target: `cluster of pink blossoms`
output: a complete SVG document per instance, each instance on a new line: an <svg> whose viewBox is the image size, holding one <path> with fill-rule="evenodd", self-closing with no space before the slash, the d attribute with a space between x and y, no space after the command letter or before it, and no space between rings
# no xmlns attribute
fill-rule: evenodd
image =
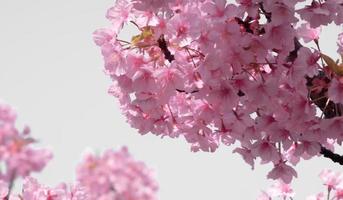
<svg viewBox="0 0 343 200"><path fill-rule="evenodd" d="M156 200L157 198L156 194L159 187L153 178L152 171L146 167L146 165L142 162L137 161L132 158L127 149L125 147L118 151L108 150L101 156L96 156L92 154L87 155L77 169L77 179L79 183L86 188L90 200Z"/></svg>
<svg viewBox="0 0 343 200"><path fill-rule="evenodd" d="M52 157L52 155L50 151L46 149L38 149L32 146L35 141L30 135L30 129L26 126L23 131L18 130L15 125L17 116L14 110L10 106L0 102L0 164L5 168L1 168L0 175L1 184L11 184L18 177L25 177L29 175L33 172L37 172L41 171Z"/></svg>
<svg viewBox="0 0 343 200"><path fill-rule="evenodd" d="M193 151L207 151L214 152L220 144L240 146L233 151L242 155L243 159L253 168L257 158L263 164L272 163L274 167L267 176L272 179L281 179L288 184L297 174L292 166L297 164L301 158L308 159L319 154L322 147L333 150L333 144L343 142L343 117L338 117L342 114L343 92L343 79L337 66L329 63L328 57L323 61L324 52L319 51L319 36L321 27L333 23L339 25L343 23L343 0L314 0L308 5L301 0L238 0L233 4L228 4L226 0L167 0L163 1L117 0L114 6L109 9L106 16L111 21L112 26L95 31L94 40L100 48L104 58L106 71L113 81L109 93L118 98L123 112L131 126L139 130L141 134L151 133L161 136L177 137L182 136L190 143ZM123 41L119 35L124 26L130 23L134 24L140 33L134 36L131 41ZM342 54L343 43L341 34L337 43L339 47L338 53ZM318 49L306 47L308 42L316 42ZM321 108L326 117L318 115L315 110ZM337 113L334 117L328 115L333 110ZM329 106L322 106L326 101ZM317 103L324 99L324 103Z"/></svg>
<svg viewBox="0 0 343 200"><path fill-rule="evenodd" d="M332 171L332 170L325 169L319 175L323 182L326 188L326 195L325 192L321 192L315 195L312 195L306 198L306 200L342 200L343 198L343 176L341 173ZM276 183L271 186L268 190L264 191L258 196L257 200L271 200L275 198L279 198L285 200L290 200L294 199L295 194L293 190L289 184L286 184L282 181L277 181Z"/></svg>
<svg viewBox="0 0 343 200"><path fill-rule="evenodd" d="M77 180L75 184L71 185L62 183L53 188L40 184L37 180L29 176L33 172L38 172L42 170L47 163L52 158L52 154L47 149L37 149L31 146L35 141L29 134L29 128L27 127L21 132L15 128L16 114L12 108L6 104L0 103L0 162L5 168L0 170L0 200L125 200L157 200L157 194L158 186L152 175L152 171L142 162L134 160L125 146L120 151L107 150L102 156L96 156L91 154L87 155L79 165L77 171ZM24 178L22 190L22 194L12 194L11 190L14 183L18 177Z"/></svg>

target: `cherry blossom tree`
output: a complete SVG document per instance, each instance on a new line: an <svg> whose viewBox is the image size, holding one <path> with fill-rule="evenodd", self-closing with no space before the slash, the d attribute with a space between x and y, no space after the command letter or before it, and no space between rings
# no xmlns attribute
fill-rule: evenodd
<svg viewBox="0 0 343 200"><path fill-rule="evenodd" d="M129 124L143 134L151 133L161 137L184 138L190 145L192 151L204 151L213 152L221 145L233 146L233 152L239 154L253 168L257 160L262 164L272 163L273 167L266 177L276 180L280 179L287 185L297 174L293 167L301 160L305 160L321 155L341 164L343 160L334 150L334 145L341 145L343 140L343 32L337 38L337 55L328 55L320 50L320 30L331 23L343 25L343 0L241 0L229 3L225 0L167 0L163 1L145 0L118 0L107 12L106 17L111 23L110 27L99 29L94 32L94 39L104 57L105 71L112 81L109 93L118 99ZM121 31L129 24L134 25L139 33L133 36L131 41L125 41L120 36ZM334 61L340 57L342 61Z"/></svg>
<svg viewBox="0 0 343 200"><path fill-rule="evenodd" d="M26 126L22 132L16 128L16 113L10 106L0 101L0 165L5 167L0 169L0 199L3 200L125 200L157 200L158 185L154 178L152 170L148 168L143 162L135 160L128 151L125 146L118 151L108 150L102 155L87 154L77 167L76 174L77 178L74 184L61 183L55 187L51 187L41 184L37 180L30 176L32 172L40 172L52 157L52 153L46 149L39 149L34 147L35 139L31 137L29 128ZM11 191L14 183L19 178L23 178L22 192L14 195Z"/></svg>

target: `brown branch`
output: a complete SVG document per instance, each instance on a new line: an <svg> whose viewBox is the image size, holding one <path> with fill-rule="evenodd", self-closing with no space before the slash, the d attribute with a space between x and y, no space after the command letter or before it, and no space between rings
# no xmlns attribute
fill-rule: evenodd
<svg viewBox="0 0 343 200"><path fill-rule="evenodd" d="M252 29L250 28L250 24L249 19L251 18L246 18L249 20L244 20L244 21L240 18L239 17L235 17L235 19L238 24L239 25L243 27L247 33L251 33L252 34L254 33Z"/></svg>
<svg viewBox="0 0 343 200"><path fill-rule="evenodd" d="M164 38L164 35L162 34L157 41L159 47L163 53L166 60L167 59L170 63L174 60L175 60L175 59L174 55L172 55L168 48L167 43Z"/></svg>
<svg viewBox="0 0 343 200"><path fill-rule="evenodd" d="M343 165L343 156L340 155L332 152L331 150L327 149L326 148L322 146L321 149L320 153L325 157L328 158L334 162L339 164L342 165Z"/></svg>
<svg viewBox="0 0 343 200"><path fill-rule="evenodd" d="M176 91L182 93L191 94L199 92L199 90L195 90L188 92L184 90L178 89L176 89Z"/></svg>

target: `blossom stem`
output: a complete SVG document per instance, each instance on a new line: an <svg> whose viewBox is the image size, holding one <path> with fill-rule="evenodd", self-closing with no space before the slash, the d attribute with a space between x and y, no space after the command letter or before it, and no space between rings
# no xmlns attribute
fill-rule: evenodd
<svg viewBox="0 0 343 200"><path fill-rule="evenodd" d="M320 40L316 39L314 41L316 45L319 52L321 53L321 50L319 45L319 41ZM320 56L321 61L323 68L325 66L324 63L322 56Z"/></svg>
<svg viewBox="0 0 343 200"><path fill-rule="evenodd" d="M9 200L10 195L13 188L14 183L16 175L16 173L14 170L10 172L10 177L8 189L8 193L6 197L5 196L4 200Z"/></svg>

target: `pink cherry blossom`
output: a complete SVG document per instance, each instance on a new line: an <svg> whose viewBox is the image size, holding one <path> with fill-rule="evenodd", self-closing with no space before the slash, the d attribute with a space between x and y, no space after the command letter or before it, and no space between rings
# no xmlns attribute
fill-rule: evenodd
<svg viewBox="0 0 343 200"><path fill-rule="evenodd" d="M32 138L30 134L30 129L26 126L22 132L16 128L16 115L14 110L8 105L0 102L0 163L5 166L6 166L6 170L2 171L0 175L0 179L8 183L12 182L18 177L24 177L30 175L31 172L37 172L41 171L52 157L52 155L50 151L46 149L38 149L32 146L36 140Z"/></svg>
<svg viewBox="0 0 343 200"><path fill-rule="evenodd" d="M314 40L318 40L320 35L321 29L320 27L316 28L311 28L309 24L303 23L297 30L297 35L304 40L305 43L307 43Z"/></svg>
<svg viewBox="0 0 343 200"><path fill-rule="evenodd" d="M340 144L343 140L337 113L342 113L337 103L343 103L340 90L340 73L332 73L332 62L329 66L319 45L320 31L322 27L332 22L341 23L339 18L342 14L342 0L313 1L293 0L270 1L266 0L238 0L232 3L222 0L179 0L157 1L126 0L125 6L121 0L110 9L112 26L96 31L94 35L95 43L100 47L105 63L105 72L112 80L109 93L119 99L120 106L129 124L141 134L151 133L158 136L186 139L193 151L202 151L213 152L221 145L237 145L234 152L239 154L253 169L256 159L262 164L271 163L275 166L267 176L272 179L281 179L288 184L297 175L290 164L294 165L303 160L322 154L322 148L327 148L329 140L333 140L335 144ZM130 41L123 41L118 34L129 19L140 32ZM307 42L314 41L319 48L314 50ZM341 52L341 34L337 43ZM324 116L318 116L317 110L321 110ZM118 9L127 7L126 12Z"/></svg>
<svg viewBox="0 0 343 200"><path fill-rule="evenodd" d="M324 192L319 192L315 195L308 196L305 200L323 200L327 199L334 200L341 200L343 197L343 183L342 174L328 169L324 169L319 175L324 183L325 187ZM278 180L270 187L264 191L258 196L257 200L275 200L279 198L286 200L290 200L294 199L295 193L289 184L286 184L282 181Z"/></svg>
<svg viewBox="0 0 343 200"><path fill-rule="evenodd" d="M331 22L332 22L334 16L335 10L334 4L326 3L328 2L320 3L316 1L313 1L311 5L297 11L300 14L301 18L309 22L312 28L316 28L322 25L327 25Z"/></svg>
<svg viewBox="0 0 343 200"><path fill-rule="evenodd" d="M59 185L53 188L40 184L36 179L29 177L27 177L24 181L22 192L22 194L18 195L17 196L22 199L29 200L39 200L43 199L50 200L87 200L89 199L87 195L88 195L85 191L85 189L79 185L71 186L67 186L64 182Z"/></svg>
<svg viewBox="0 0 343 200"><path fill-rule="evenodd" d="M113 30L119 30L130 18L130 12L132 8L132 3L131 3L127 0L118 0L114 6L108 10L106 17L111 21L113 22L113 26L115 26ZM117 31L116 33L118 33Z"/></svg>
<svg viewBox="0 0 343 200"><path fill-rule="evenodd" d="M341 79L333 79L331 83L328 91L328 95L330 99L336 103L343 103L343 78L339 78Z"/></svg>
<svg viewBox="0 0 343 200"><path fill-rule="evenodd" d="M86 190L90 200L107 199L119 199L146 200L152 200L157 199L156 193L158 189L158 187L154 179L152 179L152 172L146 167L144 163L134 160L129 153L126 147L117 152L108 149L102 156L96 156L92 154L87 155L77 168L77 180Z"/></svg>
<svg viewBox="0 0 343 200"><path fill-rule="evenodd" d="M7 198L7 196L9 192L8 183L4 182L5 181L0 180L0 199L4 199L6 196Z"/></svg>
<svg viewBox="0 0 343 200"><path fill-rule="evenodd" d="M306 200L325 200L325 197L323 192L318 193L317 195L313 195L306 198Z"/></svg>
<svg viewBox="0 0 343 200"><path fill-rule="evenodd" d="M267 178L274 179L274 180L281 179L284 183L288 184L292 181L293 177L297 177L297 173L296 172L293 168L288 165L287 165L284 163L280 163L276 165L275 165L272 171L269 172L267 176L269 177Z"/></svg>
<svg viewBox="0 0 343 200"><path fill-rule="evenodd" d="M270 200L278 198L286 200L286 199L290 199L291 200L295 195L294 191L293 190L289 184L285 184L283 181L279 180L276 181L276 182L265 191L262 191L258 197L257 200Z"/></svg>
<svg viewBox="0 0 343 200"><path fill-rule="evenodd" d="M271 196L276 197L281 197L283 199L289 198L293 198L295 194L293 190L289 184L286 184L282 181L278 181L272 185L269 189L268 192Z"/></svg>
<svg viewBox="0 0 343 200"><path fill-rule="evenodd" d="M144 163L134 160L128 152L127 148L125 147L119 151L107 150L102 157L92 155L88 155L85 159L79 166L77 170L77 175L78 181L72 184L61 183L54 187L50 187L40 183L34 178L30 177L26 177L23 182L22 191L16 194L10 194L9 199L12 200L120 200L124 199L137 200L148 200L157 199L156 193L158 186L151 176L151 171L147 169ZM4 200L8 198L10 187L8 184L0 179L0 198Z"/></svg>
<svg viewBox="0 0 343 200"><path fill-rule="evenodd" d="M326 169L321 172L319 176L327 187L331 190L332 189L336 189L336 188L343 180L343 178L341 174L337 172L335 172L331 170Z"/></svg>

